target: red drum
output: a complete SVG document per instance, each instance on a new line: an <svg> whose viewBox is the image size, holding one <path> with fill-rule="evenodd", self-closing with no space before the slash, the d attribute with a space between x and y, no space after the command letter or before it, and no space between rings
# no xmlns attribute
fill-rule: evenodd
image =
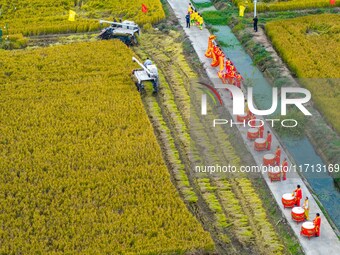
<svg viewBox="0 0 340 255"><path fill-rule="evenodd" d="M263 164L266 166L274 166L275 164L275 155L273 154L265 154L263 157Z"/></svg>
<svg viewBox="0 0 340 255"><path fill-rule="evenodd" d="M285 193L282 197L282 203L284 207L284 208L289 207L294 207L295 203L295 197L291 194L293 193Z"/></svg>
<svg viewBox="0 0 340 255"><path fill-rule="evenodd" d="M259 132L258 128L249 128L247 134L247 138L251 140L256 140L254 139L258 138L258 134Z"/></svg>
<svg viewBox="0 0 340 255"><path fill-rule="evenodd" d="M266 150L266 140L263 138L257 138L255 141L254 146L256 151L261 151Z"/></svg>
<svg viewBox="0 0 340 255"><path fill-rule="evenodd" d="M270 178L271 182L274 181L281 181L281 172L279 167L273 167L269 169L268 172L268 177Z"/></svg>
<svg viewBox="0 0 340 255"><path fill-rule="evenodd" d="M237 115L237 120L238 122L242 122L247 121L248 116L246 115L248 114L243 114L241 115Z"/></svg>
<svg viewBox="0 0 340 255"><path fill-rule="evenodd" d="M293 220L297 222L297 223L300 222L305 221L305 210L301 207L294 207L292 210L291 215Z"/></svg>
<svg viewBox="0 0 340 255"><path fill-rule="evenodd" d="M309 238L313 236L315 236L315 227L313 223L311 222L304 222L301 227L300 235L307 236Z"/></svg>

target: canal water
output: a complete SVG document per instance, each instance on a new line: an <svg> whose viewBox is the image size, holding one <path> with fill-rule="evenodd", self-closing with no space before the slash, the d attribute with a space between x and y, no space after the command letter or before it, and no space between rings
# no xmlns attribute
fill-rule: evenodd
<svg viewBox="0 0 340 255"><path fill-rule="evenodd" d="M298 165L303 165L302 173L307 180L314 192L317 196L337 227L340 228L340 207L339 209L340 194L335 185L331 176L326 172L319 173L313 172L309 169L306 170L307 165L303 164L315 165L319 164L323 165L325 164L316 152L308 138L304 135L298 138L286 136L280 138L284 145L288 150L290 154ZM247 54L238 40L228 26L213 26L213 28L218 30L215 34L219 42L222 42L225 47L221 46L228 57L229 57L245 79L249 82L253 88L253 96L257 106L261 109L269 109L272 103L272 87L264 77L262 73L253 63L251 57Z"/></svg>

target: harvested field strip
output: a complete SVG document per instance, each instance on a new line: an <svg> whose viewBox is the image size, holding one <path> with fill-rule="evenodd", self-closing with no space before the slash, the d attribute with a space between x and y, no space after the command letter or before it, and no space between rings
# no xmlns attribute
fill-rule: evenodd
<svg viewBox="0 0 340 255"><path fill-rule="evenodd" d="M185 166L180 159L180 155L176 147L175 142L170 130L167 125L163 118L161 109L158 104L156 98L152 97L145 97L143 100L149 113L151 119L155 129L163 146L164 146L163 151L166 155L166 160L170 166L170 170L176 183L176 185L180 192L183 196L185 201L189 203L196 203L198 199L196 194L190 184L186 173Z"/></svg>
<svg viewBox="0 0 340 255"><path fill-rule="evenodd" d="M163 117L173 135L176 147L180 146L179 153L187 159L184 163L187 168L186 173L189 179L192 178L196 179L196 183L194 189L203 198L209 209L213 214L215 219L213 224L219 229L219 241L231 242L230 235L235 235L240 243L245 247L251 244L256 244L257 248L253 249L253 253L259 251L264 254L269 251L275 254L281 254L282 250L274 248L283 247L277 239L270 240L266 240L255 234L255 230L261 232L268 231L270 235L276 236L274 228L268 228L268 224L271 226L267 219L263 225L248 219L255 216L247 208L253 201L249 199L244 203L239 202L244 198L240 190L236 192L239 188L239 184L236 179L229 180L218 176L207 175L203 173L196 173L192 171L193 163L202 163L202 151L204 151L203 161L206 163L219 162L229 162L234 165L240 165L240 161L226 135L222 129L218 129L216 134L210 132L209 128L202 125L196 111L199 111L199 106L194 106L195 110L190 112L190 126L197 124L194 132L190 130L195 139L195 143L187 143L191 141L188 136L188 127L185 123L189 120L188 107L181 107L190 103L189 98L189 80L195 78L191 71L186 71L189 77L183 74L182 61L176 61L175 54L165 53L162 48L167 48L161 37L156 36L158 41L157 48L151 43L153 36L148 35L147 42L141 42L141 51L137 49L138 54L142 58L148 56L155 60L157 64L162 70L161 77L161 88L157 100L160 106L160 112L166 117ZM172 34L172 42L169 38L166 43L170 43L174 44L179 36ZM190 89L190 96L194 98L200 96L197 94ZM228 208L229 199L233 206ZM190 149L192 158L188 158ZM258 205L263 208L262 203ZM232 223L230 219L235 219ZM186 122L182 120L186 118ZM219 150L215 150L218 146Z"/></svg>
<svg viewBox="0 0 340 255"><path fill-rule="evenodd" d="M269 221L264 208L250 180L246 176L245 174L237 173L237 175L228 173L227 177L222 174L211 175L211 178L214 178L219 183L221 179L226 179L229 183L223 183L231 188L236 198L240 203L244 215L249 220L249 224L253 232L256 245L261 254L283 254L283 247L282 243L278 238L276 231ZM218 127L216 129L206 126L202 129L209 133L209 139L207 140L214 141L214 147L219 148L218 152L215 152L215 155L219 155L219 161L215 161L214 163L221 162L220 165L226 165L226 162L239 167L241 162L230 142L228 136L225 131ZM192 96L196 95L196 93L192 93ZM245 232L245 236L249 233ZM252 241L252 238L247 240ZM269 235L271 238L267 239ZM202 134L201 139L204 137ZM211 118L215 118L212 115ZM205 121L201 123L206 123Z"/></svg>

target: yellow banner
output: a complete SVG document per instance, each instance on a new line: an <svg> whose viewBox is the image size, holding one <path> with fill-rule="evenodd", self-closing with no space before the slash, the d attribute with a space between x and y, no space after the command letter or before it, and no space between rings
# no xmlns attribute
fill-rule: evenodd
<svg viewBox="0 0 340 255"><path fill-rule="evenodd" d="M246 7L242 5L240 5L239 8L239 16L242 17L244 16L244 12Z"/></svg>
<svg viewBox="0 0 340 255"><path fill-rule="evenodd" d="M71 10L69 12L69 16L68 20L71 21L75 21L75 18L76 12Z"/></svg>

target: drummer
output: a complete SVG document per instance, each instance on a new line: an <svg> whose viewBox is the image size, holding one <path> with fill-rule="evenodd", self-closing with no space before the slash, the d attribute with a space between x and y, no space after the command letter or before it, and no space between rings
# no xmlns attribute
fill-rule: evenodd
<svg viewBox="0 0 340 255"><path fill-rule="evenodd" d="M308 220L309 220L309 201L307 195L306 197L302 207L304 209L305 219Z"/></svg>
<svg viewBox="0 0 340 255"><path fill-rule="evenodd" d="M281 151L280 146L277 146L276 152L275 153L275 157L276 165L279 166L280 165Z"/></svg>
<svg viewBox="0 0 340 255"><path fill-rule="evenodd" d="M320 214L318 213L316 213L316 216L314 220L313 221L313 222L315 226L315 236L318 237L320 236L320 231L321 221Z"/></svg>
<svg viewBox="0 0 340 255"><path fill-rule="evenodd" d="M300 186L301 185L297 185L297 188L294 190L293 195L295 194L295 204L296 206L300 206L300 201L302 198L302 190Z"/></svg>
<svg viewBox="0 0 340 255"><path fill-rule="evenodd" d="M244 80L240 73L237 71L236 74L234 83L237 87L241 89L242 81Z"/></svg>
<svg viewBox="0 0 340 255"><path fill-rule="evenodd" d="M270 150L271 148L272 139L272 135L271 135L270 131L267 131L266 146L267 150Z"/></svg>
<svg viewBox="0 0 340 255"><path fill-rule="evenodd" d="M287 158L284 158L284 159L281 166L282 180L286 180L286 177L288 169L288 165Z"/></svg>
<svg viewBox="0 0 340 255"><path fill-rule="evenodd" d="M260 126L259 127L259 138L263 138L264 128L264 124Z"/></svg>
<svg viewBox="0 0 340 255"><path fill-rule="evenodd" d="M249 124L252 128L253 127L256 125L255 120L256 120L256 116L250 111L249 110L250 116L248 116L249 118Z"/></svg>

